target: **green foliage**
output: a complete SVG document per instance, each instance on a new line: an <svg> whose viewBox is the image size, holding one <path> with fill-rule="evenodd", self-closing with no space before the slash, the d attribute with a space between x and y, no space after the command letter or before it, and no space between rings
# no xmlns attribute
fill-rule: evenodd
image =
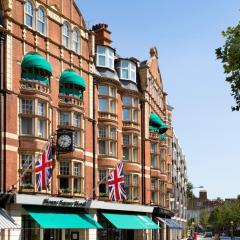
<svg viewBox="0 0 240 240"><path fill-rule="evenodd" d="M226 80L230 85L231 89L231 94L234 98L236 102L236 105L232 107L233 112L234 111L239 111L240 109L240 24L236 25L238 26L232 27L228 27L227 30L222 32L222 36L226 39L225 44L221 47L216 49L216 53L217 59L220 59L223 64L224 73L228 74L227 75Z"/></svg>
<svg viewBox="0 0 240 240"><path fill-rule="evenodd" d="M207 228L209 216L208 216L207 212L203 211L200 213L200 223L204 228L205 230Z"/></svg>
<svg viewBox="0 0 240 240"><path fill-rule="evenodd" d="M190 199L194 198L193 189L193 184L191 182L187 182L187 198Z"/></svg>
<svg viewBox="0 0 240 240"><path fill-rule="evenodd" d="M236 228L240 223L240 201L236 201L236 202L225 203L225 204L213 210L214 211L211 213L209 218L209 222L213 227L215 231L221 231L224 229L228 231L230 231L231 227L233 227L233 229L236 233ZM231 223L232 221L232 225Z"/></svg>

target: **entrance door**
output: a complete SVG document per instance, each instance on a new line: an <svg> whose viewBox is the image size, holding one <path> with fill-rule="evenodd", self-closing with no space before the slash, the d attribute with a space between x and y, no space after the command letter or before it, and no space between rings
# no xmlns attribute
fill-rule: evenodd
<svg viewBox="0 0 240 240"><path fill-rule="evenodd" d="M61 240L62 238L61 229L48 229L44 230L44 240Z"/></svg>
<svg viewBox="0 0 240 240"><path fill-rule="evenodd" d="M122 238L120 239L125 240L134 240L134 230L122 230Z"/></svg>

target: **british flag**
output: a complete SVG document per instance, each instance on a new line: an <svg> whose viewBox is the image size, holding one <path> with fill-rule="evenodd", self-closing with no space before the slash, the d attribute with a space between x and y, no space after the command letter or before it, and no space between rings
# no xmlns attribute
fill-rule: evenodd
<svg viewBox="0 0 240 240"><path fill-rule="evenodd" d="M38 159L35 165L35 173L36 179L37 191L41 192L39 191L45 190L49 187L52 175L52 147L50 143L48 142L45 150L40 154Z"/></svg>
<svg viewBox="0 0 240 240"><path fill-rule="evenodd" d="M108 181L109 197L111 201L115 201L124 200L126 199L126 193L124 185L124 177L123 168L123 164L122 162L118 162L116 168L110 173L108 177Z"/></svg>

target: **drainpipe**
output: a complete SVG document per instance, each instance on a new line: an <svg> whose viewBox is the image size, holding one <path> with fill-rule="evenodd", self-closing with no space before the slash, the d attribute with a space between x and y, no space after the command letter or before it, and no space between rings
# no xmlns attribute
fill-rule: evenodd
<svg viewBox="0 0 240 240"><path fill-rule="evenodd" d="M96 108L95 103L96 99L95 98L95 93L96 81L97 80L93 79L93 116L92 127L93 143L93 199L96 199Z"/></svg>
<svg viewBox="0 0 240 240"><path fill-rule="evenodd" d="M145 200L145 99L142 99L141 102L141 146L142 146L141 150L142 168L142 204L144 205L146 201Z"/></svg>
<svg viewBox="0 0 240 240"><path fill-rule="evenodd" d="M4 33L0 33L0 192L5 192L5 175L4 170L5 166L3 156L3 108L3 104L2 100L4 97L4 107L5 105L5 101L4 82L4 49L5 37Z"/></svg>

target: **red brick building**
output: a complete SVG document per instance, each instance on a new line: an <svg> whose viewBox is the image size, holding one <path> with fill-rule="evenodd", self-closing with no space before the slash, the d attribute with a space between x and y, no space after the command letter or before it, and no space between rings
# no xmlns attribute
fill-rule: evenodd
<svg viewBox="0 0 240 240"><path fill-rule="evenodd" d="M111 34L106 24L94 25L91 31L87 28L81 13L73 0L25 0L17 0L11 1L1 0L1 87L1 156L0 160L1 180L1 204L15 219L19 229L2 233L2 238L6 240L9 233L9 239L49 239L53 237L57 239L96 239L157 239L160 233L163 240L166 232L158 230L150 218L161 216L162 209L165 214L169 206L169 194L172 188L171 180L172 164L172 144L171 109L168 105L158 64L157 48L150 48L150 58L143 62L131 57L121 57L111 45ZM39 189L36 172L39 157L49 141L55 145L66 144L68 137L59 141L58 130L65 129L73 133L74 151L64 153L56 151L53 157L53 168L51 182L46 190ZM118 161L123 161L127 199L124 203L109 202L107 180L108 173L114 169ZM82 222L84 213L92 225L62 226L62 222L50 229L39 220L39 212L56 215L68 212L67 205L70 219L73 210L78 211ZM134 226L129 230L116 226L107 213L119 218L123 215L130 218L140 216L153 227ZM105 229L97 230L101 224ZM107 222L106 227L103 222Z"/></svg>

